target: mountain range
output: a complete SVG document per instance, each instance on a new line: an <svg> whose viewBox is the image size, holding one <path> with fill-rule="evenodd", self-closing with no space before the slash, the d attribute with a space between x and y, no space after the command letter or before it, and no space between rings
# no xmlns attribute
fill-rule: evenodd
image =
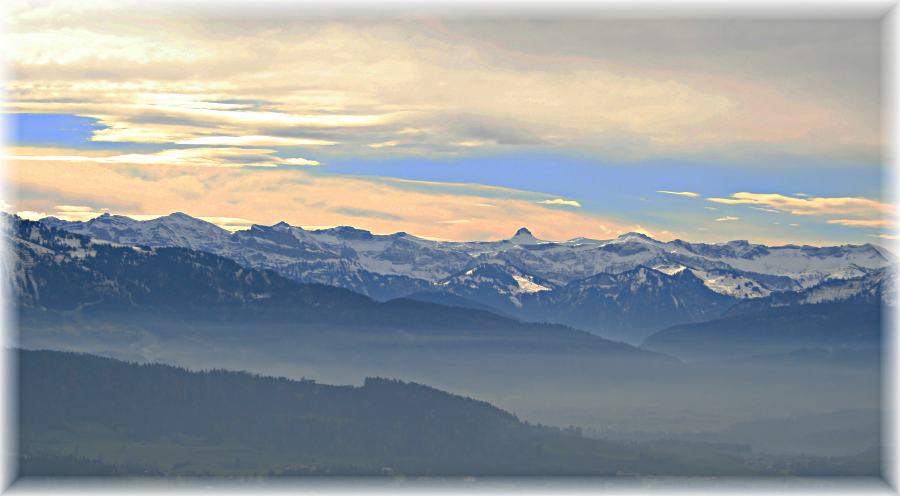
<svg viewBox="0 0 900 496"><path fill-rule="evenodd" d="M3 258L6 281L17 304L18 347L79 351L143 362L162 362L204 369L225 368L294 378L315 377L336 384L357 384L366 376L395 377L478 398L537 421L627 432L709 430L743 420L766 418L785 410L802 414L878 405L878 349L882 304L896 304L893 266L877 260L864 267L866 247L826 249L808 265L839 267L814 284L778 274L752 273L754 284L769 287L767 295L730 295L710 288L709 273L747 278L749 273L708 260L705 269L647 263L647 253L667 245L638 234L585 250L583 240L560 243L541 242L523 230L507 241L446 244L420 239L433 250L424 258L469 256L472 264L443 272L407 296L379 301L352 289L291 278L275 267L253 266L248 260L256 256L298 261L293 227L275 225L231 234L181 214L150 221L122 221L143 230L149 242L137 242L136 232L119 227L104 234L96 226L123 220L114 216L95 219L96 236L80 234L54 221L35 222L4 215L4 240L15 256ZM567 250L597 251L621 268L563 282L550 269ZM389 238L349 229L298 232L341 240L345 265L358 262L367 242L391 245ZM489 260L466 254L476 246L497 248ZM548 259L546 272L535 272L543 246ZM221 246L243 253L244 259L231 258ZM725 253L737 243L710 245ZM709 256L710 248L692 244L694 251ZM410 270L425 271L411 254ZM389 277L415 279L396 270ZM253 231L271 234L269 243ZM627 341L617 342L581 329ZM815 249L787 248L801 254Z"/></svg>
<svg viewBox="0 0 900 496"><path fill-rule="evenodd" d="M544 351L555 349L589 349L594 351L654 358L655 354L562 325L524 322L487 311L406 299L380 302L346 289L314 283L300 283L286 278L271 270L246 268L230 259L204 251L180 248L125 245L94 239L36 222L11 218L5 232L16 251L15 268L10 279L21 319L71 321L79 319L125 322L159 319L167 322L220 324L222 329L252 325L282 324L297 328L357 329L370 334L377 329L395 332L431 335L451 332L458 347L468 336L482 347L501 345L511 349L534 346Z"/></svg>
<svg viewBox="0 0 900 496"><path fill-rule="evenodd" d="M641 345L645 348L673 354L682 358L698 359L707 358L718 359L756 354L785 353L799 349L829 349L878 350L881 344L884 306L897 307L896 270L892 266L868 272L865 276L846 279L828 279L817 285L800 291L773 293L766 297L741 301L730 307L721 317L703 322L674 325L650 335Z"/></svg>
<svg viewBox="0 0 900 496"><path fill-rule="evenodd" d="M897 262L894 255L872 244L823 247L790 245L768 246L741 241L713 244L678 241L662 242L636 232L605 240L578 238L561 242L540 240L524 227L507 240L475 242L452 242L428 240L401 232L382 236L348 226L312 231L280 222L271 226L256 225L233 233L180 212L150 220L141 221L108 213L81 223L47 217L41 223L100 241L154 248L177 247L217 254L249 269L272 272L294 281L340 287L382 301L405 298L490 311L524 320L561 323L620 340L637 343L654 332L673 325L696 323L722 317L733 306L781 295L842 291L847 299L862 289L855 281L877 276L880 270Z"/></svg>

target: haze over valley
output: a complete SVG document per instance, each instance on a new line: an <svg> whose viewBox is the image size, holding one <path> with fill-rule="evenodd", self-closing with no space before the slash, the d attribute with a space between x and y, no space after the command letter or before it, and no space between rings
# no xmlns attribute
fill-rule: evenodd
<svg viewBox="0 0 900 496"><path fill-rule="evenodd" d="M226 369L333 384L361 385L370 377L385 377L423 384L483 400L534 423L575 429L588 438L653 443L698 443L712 450L717 442L767 456L797 456L810 453L855 457L879 444L881 309L896 306L893 255L872 245L817 248L808 246L769 247L741 242L707 245L677 241L662 243L635 233L608 240L540 241L524 230L497 242L452 243L428 241L406 234L379 236L352 227L310 231L279 224L230 233L182 213L144 222L108 214L80 224L48 219L37 222L6 216L5 234L16 255L10 282L19 302L20 347L85 352L139 363L164 362L193 370ZM811 430L785 444L783 431L799 421Z"/></svg>

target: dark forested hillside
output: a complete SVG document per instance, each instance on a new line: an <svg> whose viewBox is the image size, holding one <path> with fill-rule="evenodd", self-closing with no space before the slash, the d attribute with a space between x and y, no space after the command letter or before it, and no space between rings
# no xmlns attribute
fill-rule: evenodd
<svg viewBox="0 0 900 496"><path fill-rule="evenodd" d="M677 473L704 470L660 453L647 453L625 445L583 438L579 432L531 425L487 403L450 394L422 385L384 379L367 379L362 387L321 385L309 380L298 381L225 371L194 372L165 365L138 365L89 355L44 351L21 351L20 356L20 416L23 450L27 456L79 455L98 463L72 462L99 471L106 464L126 461L145 470L179 473L230 472L266 473L288 467L357 473L378 473L386 468L395 473L438 474L554 474ZM754 470L731 459L708 468L712 472L750 473Z"/></svg>
<svg viewBox="0 0 900 496"><path fill-rule="evenodd" d="M803 348L877 348L880 344L883 306L878 301L870 303L851 302L804 304L776 307L764 307L744 313L735 313L726 317L706 322L674 326L661 331L649 337L642 346L647 349L668 353L686 359L709 358L724 358L757 354L784 353Z"/></svg>
<svg viewBox="0 0 900 496"><path fill-rule="evenodd" d="M676 445L623 443L583 437L579 429L562 429L530 424L483 401L454 395L424 385L371 377L360 387L323 385L307 379L298 381L220 370L198 372L160 364L135 364L91 355L48 351L20 351L20 468L25 475L193 475L216 474L254 475L367 474L390 475L600 475L623 474L741 475L793 473L793 467L833 474L877 473L877 461L841 465L843 459L803 458L803 466L789 458L760 457L719 444L694 443L688 451Z"/></svg>

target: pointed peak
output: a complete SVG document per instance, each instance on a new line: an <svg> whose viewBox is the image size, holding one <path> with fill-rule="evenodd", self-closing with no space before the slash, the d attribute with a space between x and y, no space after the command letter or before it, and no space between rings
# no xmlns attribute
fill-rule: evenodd
<svg viewBox="0 0 900 496"><path fill-rule="evenodd" d="M88 222L93 221L105 221L111 219L113 216L107 212L105 212L100 215L91 219L88 220Z"/></svg>
<svg viewBox="0 0 900 496"><path fill-rule="evenodd" d="M511 239L511 241L521 244L526 244L537 243L538 241L533 235L529 229L522 227L516 231L515 235Z"/></svg>
<svg viewBox="0 0 900 496"><path fill-rule="evenodd" d="M274 228L290 228L291 226L287 222L282 220L271 226Z"/></svg>
<svg viewBox="0 0 900 496"><path fill-rule="evenodd" d="M653 238L652 238L646 234L638 232L628 232L618 236L618 240L632 240L636 239L641 240L648 240L653 241Z"/></svg>
<svg viewBox="0 0 900 496"><path fill-rule="evenodd" d="M130 218L125 216L115 215L105 212L100 215L88 220L84 223L100 223L105 224L110 223L137 222Z"/></svg>

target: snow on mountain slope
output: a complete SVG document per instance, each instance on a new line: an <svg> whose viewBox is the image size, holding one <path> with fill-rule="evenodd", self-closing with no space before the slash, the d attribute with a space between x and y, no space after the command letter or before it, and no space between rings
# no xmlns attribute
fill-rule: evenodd
<svg viewBox="0 0 900 496"><path fill-rule="evenodd" d="M320 230L306 230L283 222L270 226L253 225L249 230L230 233L210 223L179 213L139 222L123 216L105 215L86 222L68 222L52 218L43 219L43 223L95 238L119 243L152 246L177 246L207 251L234 259L246 267L272 269L292 279L341 286L378 298L390 298L425 290L456 274L481 265L503 265L515 267L529 277L545 281L536 285L548 288L559 287L600 273L617 274L632 271L638 267L652 267L671 275L689 268L709 288L718 293L739 298L760 298L772 293L812 287L826 280L855 278L893 263L893 256L872 245L821 247L787 245L772 247L740 241L716 244L690 243L680 240L661 242L639 233L627 233L610 240L578 238L562 242L545 241L537 238L526 228L519 229L510 239L482 242L443 242L423 239L404 233L381 235L346 226ZM522 281L523 287L538 288Z"/></svg>
<svg viewBox="0 0 900 496"><path fill-rule="evenodd" d="M478 265L437 282L435 286L440 291L487 304L504 311L512 311L522 307L521 296L551 290L554 286L549 282L527 273L512 265L501 263L488 263Z"/></svg>
<svg viewBox="0 0 900 496"><path fill-rule="evenodd" d="M534 282L534 278L530 276L513 275L512 276L519 286L520 290L525 293L535 293L543 291L549 291L551 288L539 284Z"/></svg>
<svg viewBox="0 0 900 496"><path fill-rule="evenodd" d="M686 269L686 267L682 265L661 265L653 267L653 269L671 276L679 273Z"/></svg>
<svg viewBox="0 0 900 496"><path fill-rule="evenodd" d="M788 276L800 283L804 287L810 287L820 282L840 269L852 266L864 270L877 269L888 265L893 262L893 257L872 245L849 245L829 247L819 247L790 245L771 247L740 241L733 241L719 245L680 243L678 244L692 253L713 261L722 262L735 269L763 274Z"/></svg>
<svg viewBox="0 0 900 496"><path fill-rule="evenodd" d="M740 299L746 299L764 297L770 295L772 290L755 280L731 271L714 270L706 271L698 269L690 269L697 277L701 279L708 288L718 293L731 296Z"/></svg>
<svg viewBox="0 0 900 496"><path fill-rule="evenodd" d="M729 310L729 314L743 314L753 312L762 309L798 305L812 305L826 303L880 303L888 305L897 305L897 276L896 267L887 267L878 270L872 271L861 277L849 279L830 279L800 291L771 293L768 297L752 300L747 300L739 303Z"/></svg>
<svg viewBox="0 0 900 496"><path fill-rule="evenodd" d="M859 277L842 279L836 278L829 279L815 286L798 293L798 300L792 303L809 304L858 300L870 300L874 301L881 300L888 304L896 304L896 274L889 269L878 270Z"/></svg>
<svg viewBox="0 0 900 496"><path fill-rule="evenodd" d="M517 245L504 250L503 241L482 244L494 247L492 251L469 252L478 256L479 261L500 260L518 267L528 272L559 284L564 284L600 273L617 273L629 271L639 266L684 265L704 265L703 259L687 260L684 255L673 254L661 243L636 233L628 233L616 239L603 241L580 239L561 243L549 242L526 246Z"/></svg>
<svg viewBox="0 0 900 496"><path fill-rule="evenodd" d="M522 315L533 320L546 320L568 324L628 342L636 342L653 332L673 323L694 322L718 317L736 300L732 297L712 291L690 270L682 270L670 275L644 266L618 274L601 273L556 289L522 297Z"/></svg>
<svg viewBox="0 0 900 496"><path fill-rule="evenodd" d="M231 233L213 224L178 212L166 216L144 221L138 221L124 216L105 214L85 222L70 222L51 217L40 220L45 224L97 239L106 240L124 244L136 244L148 246L173 246L210 251L226 243Z"/></svg>
<svg viewBox="0 0 900 496"><path fill-rule="evenodd" d="M827 276L826 276L824 280L841 280L856 279L864 276L871 272L853 264L850 264L833 271Z"/></svg>

